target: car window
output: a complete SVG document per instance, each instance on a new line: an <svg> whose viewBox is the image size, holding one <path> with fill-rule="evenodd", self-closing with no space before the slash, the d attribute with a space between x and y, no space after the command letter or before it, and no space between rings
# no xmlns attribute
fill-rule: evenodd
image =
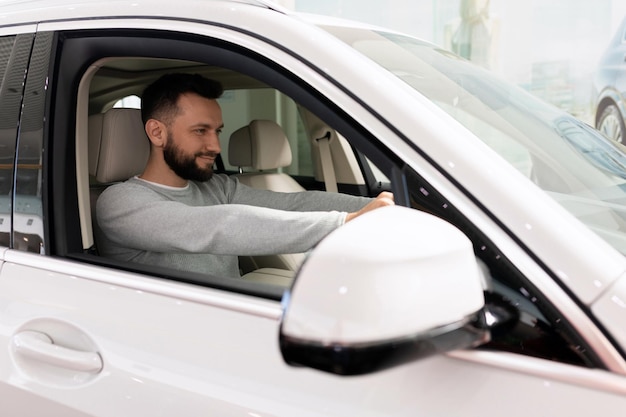
<svg viewBox="0 0 626 417"><path fill-rule="evenodd" d="M290 144L293 158L291 165L280 169L280 172L284 172L294 176L313 176L313 168L310 144L295 102L287 96L274 89L268 88L260 88L256 89L234 89L225 91L218 101L223 111L225 125L221 137L222 151L221 155L224 167L227 171L236 172L239 167L232 165L228 157L228 147L230 136L234 131L255 119L272 120L280 124L285 132ZM113 108L141 108L141 98L134 94L121 98L114 103Z"/></svg>
<svg viewBox="0 0 626 417"><path fill-rule="evenodd" d="M23 115L20 121L20 131L18 143L14 201L14 247L30 252L43 253L47 250L44 240L43 191L42 185L43 161L43 138L45 115L45 90L47 86L49 61L52 42L52 33L38 33L35 38L32 55L29 64L28 75L24 89Z"/></svg>
<svg viewBox="0 0 626 417"><path fill-rule="evenodd" d="M340 133L351 139L359 134L338 108L330 109L316 97L315 92L302 86L288 73L267 64L266 59L232 45L227 50L221 42L216 46L203 37L202 42L180 38L180 34L163 32L160 39L153 31L145 34L139 30L129 37L129 32L100 31L85 31L67 32L58 37L61 43L57 49L58 72L65 75L51 85L50 94L55 120L50 135L54 150L50 161L50 172L54 173L56 181L44 181L44 194L57 196L49 205L54 206L54 230L65 232L51 234L54 243L52 253L57 256L67 257L108 267L170 279L276 299L280 299L285 287L250 285L243 281L173 269L158 268L148 264L121 262L100 256L95 238L99 232L92 209L98 197L92 192L109 186L92 175L88 175L91 153L88 143L90 120L112 109L136 109L138 99L147 85L165 72L197 72L223 82L225 90L219 101L223 111L225 125L220 138L226 173L235 175L238 167L229 164L228 149L230 134L253 120L269 120L277 123L285 132L293 153L292 164L281 169L285 173L297 178L310 177L304 188L323 189L324 183L314 177L315 166L302 112L306 112L310 121L325 113L324 122L333 127L338 123L346 126ZM352 194L371 195L366 185L358 177L346 185ZM372 158L372 163L379 166L381 174L390 168L383 153ZM337 182L346 176L346 172L337 172ZM359 165L353 155L353 169L360 170ZM64 187L63 193L53 193L60 187ZM78 160L72 161L73 155L79 155ZM297 101L291 98L300 95Z"/></svg>
<svg viewBox="0 0 626 417"><path fill-rule="evenodd" d="M14 90L5 87L3 82L1 91L0 89L0 144L4 150L0 156L0 245L9 247L10 243L11 219L11 202L10 198L12 187L12 179L15 142L17 133L16 130L18 115L19 101L16 100L21 99L21 92L18 94L12 93ZM16 42L16 36L0 37L0 79L5 79L11 57L14 53L14 46Z"/></svg>
<svg viewBox="0 0 626 417"><path fill-rule="evenodd" d="M15 151L18 131L20 109L24 92L24 79L33 41L33 34L25 34L21 35L4 37L0 38L0 76L3 81L0 93L0 246L12 246L11 237L13 204L11 198L13 192ZM17 240L14 245L18 247L23 247L25 242ZM19 169L20 175L24 173L24 169ZM19 185L24 183L20 177ZM19 216L16 221L20 220Z"/></svg>
<svg viewBox="0 0 626 417"><path fill-rule="evenodd" d="M235 89L227 90L218 101L223 110L224 128L221 136L222 150L222 157L226 170L237 171L238 167L231 165L228 156L228 147L230 136L234 131L246 125L252 120L258 119L263 120L271 120L277 122L285 132L291 148L292 156L292 163L288 166L280 169L280 171L296 176L313 176L313 169L311 157L311 146L296 104L290 97L273 88L258 88L254 89Z"/></svg>
<svg viewBox="0 0 626 417"><path fill-rule="evenodd" d="M141 100L139 96L132 94L134 95L127 96L120 99L113 105L113 108L133 108L140 109L141 105Z"/></svg>
<svg viewBox="0 0 626 417"><path fill-rule="evenodd" d="M326 27L326 29L386 69L455 118L476 136L543 190L558 203L621 253L626 254L626 232L620 219L625 215L623 206L611 203L624 197L626 154L623 145L610 142L597 131L572 116L536 99L522 89L506 84L491 74L434 45L399 35L365 29L343 33L340 28ZM587 216L591 210L595 216Z"/></svg>
<svg viewBox="0 0 626 417"><path fill-rule="evenodd" d="M389 184L390 182L389 178L384 174L368 159L367 161L368 165L372 171L373 177L376 182L382 185L383 184Z"/></svg>

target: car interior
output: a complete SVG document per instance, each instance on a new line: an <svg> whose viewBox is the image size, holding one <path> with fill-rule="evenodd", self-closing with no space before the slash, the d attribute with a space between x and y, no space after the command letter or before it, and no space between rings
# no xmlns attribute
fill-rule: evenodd
<svg viewBox="0 0 626 417"><path fill-rule="evenodd" d="M91 66L83 78L79 90L79 109L88 108L88 114L77 114L77 171L79 202L83 246L97 254L99 230L95 220L95 203L102 191L112 184L123 181L142 172L148 157L149 145L141 120L139 106L141 93L147 85L162 75L171 72L198 73L221 82L224 88L224 95L218 100L222 108L225 125L221 138L222 154L215 167L216 172L235 176L243 183L251 187L283 192L294 192L306 190L322 190L372 196L389 187L389 180L361 155L354 150L343 137L314 114L278 91L238 72L186 61L126 57L122 58L108 58ZM243 276L272 284L289 285L293 275L305 258L304 253L269 256L240 257L240 269Z"/></svg>

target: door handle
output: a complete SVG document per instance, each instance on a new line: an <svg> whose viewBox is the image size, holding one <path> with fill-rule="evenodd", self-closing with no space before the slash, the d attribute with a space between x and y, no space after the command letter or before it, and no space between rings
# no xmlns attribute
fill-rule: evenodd
<svg viewBox="0 0 626 417"><path fill-rule="evenodd" d="M53 340L47 335L41 332L27 330L14 335L12 341L15 353L24 357L36 360L50 365L69 369L75 371L91 373L97 373L101 371L103 367L102 359L98 353L81 351L54 344Z"/></svg>

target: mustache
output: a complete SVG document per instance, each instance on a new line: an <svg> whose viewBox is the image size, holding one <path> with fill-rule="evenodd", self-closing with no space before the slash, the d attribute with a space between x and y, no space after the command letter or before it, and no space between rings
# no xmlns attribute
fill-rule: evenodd
<svg viewBox="0 0 626 417"><path fill-rule="evenodd" d="M209 157L216 158L219 154L219 152L197 152L196 154L195 152L195 157Z"/></svg>

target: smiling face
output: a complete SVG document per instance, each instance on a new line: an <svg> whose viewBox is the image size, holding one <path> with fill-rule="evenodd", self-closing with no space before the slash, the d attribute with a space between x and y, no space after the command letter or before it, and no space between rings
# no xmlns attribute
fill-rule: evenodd
<svg viewBox="0 0 626 417"><path fill-rule="evenodd" d="M216 100L204 98L192 93L180 95L177 104L177 111L167 126L167 138L163 150L163 154L165 161L175 174L183 179L203 182L209 180L213 173L213 166L217 157L221 150L219 139L219 134L223 126L221 110Z"/></svg>

